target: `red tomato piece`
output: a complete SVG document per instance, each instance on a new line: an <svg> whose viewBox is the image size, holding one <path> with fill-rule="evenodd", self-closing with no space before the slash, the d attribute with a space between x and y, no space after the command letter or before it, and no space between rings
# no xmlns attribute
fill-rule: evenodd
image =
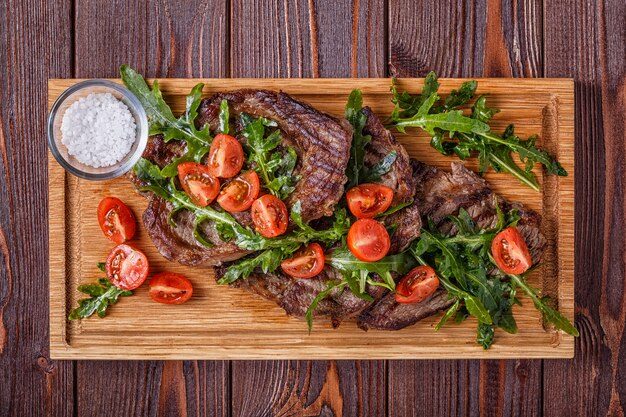
<svg viewBox="0 0 626 417"><path fill-rule="evenodd" d="M115 197L105 197L99 204L97 211L98 221L105 236L109 239L118 244L124 243L126 241L132 239L136 231L136 219L132 212L125 203Z"/></svg>
<svg viewBox="0 0 626 417"><path fill-rule="evenodd" d="M376 220L370 219L358 219L350 228L347 239L348 246L353 255L362 261L371 262L377 261L385 257L390 247L390 238L388 233L384 226Z"/></svg>
<svg viewBox="0 0 626 417"><path fill-rule="evenodd" d="M241 212L249 209L258 195L260 190L260 185L258 175L253 171L247 171L233 180L223 188L217 200L221 207L225 210L231 212Z"/></svg>
<svg viewBox="0 0 626 417"><path fill-rule="evenodd" d="M252 219L255 225L256 231L266 237L271 238L284 234L288 226L288 214L286 204L276 197L270 194L265 194L253 202L251 210Z"/></svg>
<svg viewBox="0 0 626 417"><path fill-rule="evenodd" d="M324 267L324 254L321 245L317 243L310 243L310 244L299 249L290 260L288 259L281 262L281 269L288 275L298 278L311 278L321 273Z"/></svg>
<svg viewBox="0 0 626 417"><path fill-rule="evenodd" d="M218 134L213 140L209 152L207 163L208 168L210 173L216 177L223 178L230 178L238 174L243 167L244 159L244 154L242 146L237 139L232 136L223 134Z"/></svg>
<svg viewBox="0 0 626 417"><path fill-rule="evenodd" d="M428 266L419 266L414 268L405 276L401 280L396 287L396 291L395 298L396 302L404 304L418 303L423 301L432 295L436 291L439 286L439 279L434 269Z"/></svg>
<svg viewBox="0 0 626 417"><path fill-rule="evenodd" d="M491 251L497 265L502 271L508 274L521 274L528 270L532 265L532 259L525 241L520 232L514 227L510 227L497 234L492 243Z"/></svg>
<svg viewBox="0 0 626 417"><path fill-rule="evenodd" d="M206 166L192 162L186 162L178 165L177 167L179 180L183 188L194 204L203 207L208 206L215 198L218 194L220 189L220 184L217 178L210 174L209 170Z"/></svg>
<svg viewBox="0 0 626 417"><path fill-rule="evenodd" d="M144 253L137 249L127 244L121 244L112 249L105 263L105 270L107 277L112 284L117 287L126 290L132 290L138 288L145 280L148 274L149 268L149 263Z"/></svg>
<svg viewBox="0 0 626 417"><path fill-rule="evenodd" d="M357 218L372 218L381 213L385 212L391 205L393 198L393 190L387 186L376 184L365 183L354 187L347 191L346 196L349 209Z"/></svg>
<svg viewBox="0 0 626 417"><path fill-rule="evenodd" d="M181 304L189 300L193 293L193 287L191 282L184 276L176 273L168 272L163 272L153 276L149 283L149 295L154 301L165 304Z"/></svg>

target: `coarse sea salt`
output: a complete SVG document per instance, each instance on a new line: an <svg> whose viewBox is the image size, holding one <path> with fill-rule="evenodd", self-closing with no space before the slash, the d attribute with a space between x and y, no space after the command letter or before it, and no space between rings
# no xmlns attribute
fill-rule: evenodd
<svg viewBox="0 0 626 417"><path fill-rule="evenodd" d="M114 165L125 157L130 151L136 136L136 125L133 115L125 104L109 93L92 93L71 104L64 114L61 126L62 137L61 142L66 146L68 153L82 163L96 168Z"/></svg>

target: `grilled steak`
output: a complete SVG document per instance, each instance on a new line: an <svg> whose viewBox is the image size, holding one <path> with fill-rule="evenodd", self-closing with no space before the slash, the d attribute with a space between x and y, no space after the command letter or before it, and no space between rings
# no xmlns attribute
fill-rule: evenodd
<svg viewBox="0 0 626 417"><path fill-rule="evenodd" d="M481 228L491 228L497 223L496 203L505 211L513 207L518 209L521 219L517 227L527 243L534 262L539 262L546 242L539 229L540 215L517 204L512 205L493 193L484 179L465 168L462 163L452 163L452 171L449 173L413 160L414 173L417 184L415 203L424 217L432 219L441 231L454 234L454 228L445 217L451 214L457 214L461 208L465 209ZM357 320L357 325L364 330L371 328L387 330L397 330L413 324L422 319L450 306L453 302L442 289L426 300L420 303L405 305L396 303L394 294L389 293L361 313Z"/></svg>
<svg viewBox="0 0 626 417"><path fill-rule="evenodd" d="M218 130L219 106L222 99L229 100L231 120L236 127L236 138L245 144L245 140L238 125L239 114L244 112L254 117L265 117L276 122L282 134L282 146L292 146L299 158L293 174L302 176L294 191L286 202L288 206L299 200L302 204L302 217L307 222L332 213L332 209L342 196L346 180L345 171L349 157L352 129L346 120L341 121L322 113L284 93L278 93L262 90L240 90L215 95L203 101L199 109L198 127L208 123L213 134ZM209 220L202 225L204 236L215 246L207 247L196 241L193 233L194 223L193 215L183 210L174 214L172 218L177 227L172 227L168 221L171 205L153 194L145 193L150 202L142 218L148 233L161 254L169 260L192 266L202 266L217 265L240 258L250 252L241 249L232 243L222 241ZM149 142L143 156L161 168L186 151L185 142L172 140L166 144L161 136L149 137ZM251 225L250 213L233 213L239 223L247 226ZM131 174L131 180L141 187L140 181Z"/></svg>
<svg viewBox="0 0 626 417"><path fill-rule="evenodd" d="M236 281L233 286L245 288L275 302L291 315L303 317L308 307L318 293L326 288L326 281L340 277L332 267L326 267L324 271L316 277L304 280L291 278L279 271L271 274L264 274L260 271L256 271L248 279ZM416 188L410 159L404 147L397 143L393 135L382 124L376 115L367 106L363 111L368 117L363 133L371 135L372 139L365 149L365 164L371 167L391 152L396 151L397 158L390 171L382 176L380 182L394 190L394 205L412 200ZM421 225L419 209L415 204L386 217L383 221L388 225L394 225L398 228L392 236L391 253L402 252L410 242L419 236ZM338 326L346 318L354 316L371 304L359 298L346 289L335 293L318 305L315 316L330 316L334 326ZM384 296L385 290L380 287L370 286L367 290L372 297L377 298ZM217 268L216 273L218 280L224 273L226 268Z"/></svg>

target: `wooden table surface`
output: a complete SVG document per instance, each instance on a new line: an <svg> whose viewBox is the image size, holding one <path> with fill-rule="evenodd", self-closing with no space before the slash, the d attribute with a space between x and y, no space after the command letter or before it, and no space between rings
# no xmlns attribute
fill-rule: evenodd
<svg viewBox="0 0 626 417"><path fill-rule="evenodd" d="M545 415L552 416L623 415L626 405L625 267L626 261L624 225L626 173L626 2L622 0L505 0L501 1L423 0L301 0L71 1L5 0L0 7L0 416L175 416L317 416L383 416ZM432 69L446 77L573 77L576 81L576 324L581 333L573 360L317 361L170 361L95 362L50 360L48 342L46 83L52 77L116 77L121 63L127 63L149 77L359 77L422 76Z"/></svg>

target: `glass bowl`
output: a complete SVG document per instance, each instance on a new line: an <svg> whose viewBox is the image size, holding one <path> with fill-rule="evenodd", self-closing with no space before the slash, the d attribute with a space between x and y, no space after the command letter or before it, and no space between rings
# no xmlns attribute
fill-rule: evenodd
<svg viewBox="0 0 626 417"><path fill-rule="evenodd" d="M116 178L128 172L140 158L147 144L148 134L148 123L146 113L138 99L126 88L112 81L95 79L80 82L70 87L59 96L53 105L48 120L48 145L54 157L65 170L78 177L90 180L104 180ZM135 120L136 130L136 137L129 153L114 165L96 168L82 163L69 153L62 141L61 125L66 109L79 99L92 93L109 93L122 102L127 106Z"/></svg>

